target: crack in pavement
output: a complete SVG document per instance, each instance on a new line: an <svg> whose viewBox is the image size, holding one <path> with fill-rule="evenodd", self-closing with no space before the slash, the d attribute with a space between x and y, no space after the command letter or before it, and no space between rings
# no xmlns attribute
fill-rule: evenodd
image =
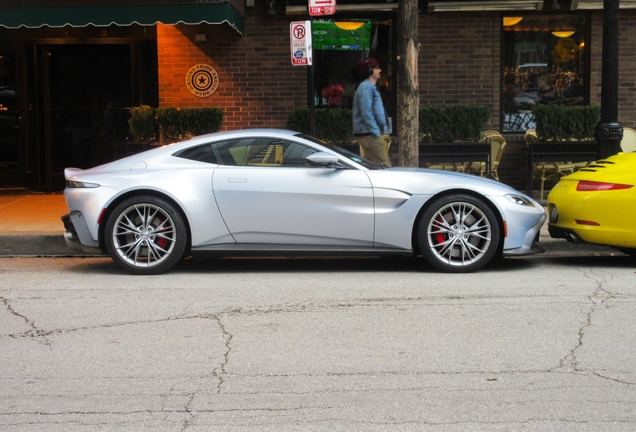
<svg viewBox="0 0 636 432"><path fill-rule="evenodd" d="M42 329L37 327L34 321L16 311L13 307L11 303L10 299L4 297L0 297L0 301L5 305L9 313L21 319L32 329L28 331L19 335L14 335L10 334L6 336L16 339L22 337L30 339L43 344L51 348L51 342L47 339L48 333ZM40 338L44 340L44 342L40 342Z"/></svg>
<svg viewBox="0 0 636 432"><path fill-rule="evenodd" d="M617 296L604 288L609 281L604 277L598 276L593 278L587 272L580 270L585 278L592 280L596 283L596 287L588 297L590 305L586 313L585 319L579 329L577 335L577 339L575 345L565 357L561 359L558 369L564 369L568 371L590 373L604 379L614 380L593 372L587 371L581 368L579 361L575 353L583 347L586 330L592 326L594 315L600 311L607 310L609 306L605 303L609 300Z"/></svg>

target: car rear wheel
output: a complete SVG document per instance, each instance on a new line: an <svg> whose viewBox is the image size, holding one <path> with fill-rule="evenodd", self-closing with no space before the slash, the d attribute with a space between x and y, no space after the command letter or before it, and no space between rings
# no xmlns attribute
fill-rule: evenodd
<svg viewBox="0 0 636 432"><path fill-rule="evenodd" d="M118 204L108 218L105 228L105 246L110 256L118 265L132 273L142 275L158 274L166 271L173 267L184 255L186 244L186 227L182 216L172 204L161 198L149 195L130 197Z"/></svg>
<svg viewBox="0 0 636 432"><path fill-rule="evenodd" d="M421 252L428 263L437 269L447 272L457 273L474 271L486 265L495 255L500 240L500 229L496 216L489 206L480 199L469 195L455 194L437 199L428 206L423 215L418 228L418 239Z"/></svg>
<svg viewBox="0 0 636 432"><path fill-rule="evenodd" d="M636 258L636 248L618 248L619 251L631 257L632 258Z"/></svg>

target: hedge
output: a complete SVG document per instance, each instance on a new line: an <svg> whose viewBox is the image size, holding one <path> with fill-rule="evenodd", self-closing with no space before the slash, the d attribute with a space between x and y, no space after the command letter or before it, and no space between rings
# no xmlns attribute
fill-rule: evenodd
<svg viewBox="0 0 636 432"><path fill-rule="evenodd" d="M534 107L533 112L535 119L537 135L540 141L585 140L594 140L595 130L597 125L600 121L600 107L596 105L584 106L565 106L553 104L555 105L538 105Z"/></svg>
<svg viewBox="0 0 636 432"><path fill-rule="evenodd" d="M447 143L461 141L479 141L481 131L484 130L491 116L491 109L482 105L449 105L444 107L436 106L422 106L419 110L419 136L421 142L426 142Z"/></svg>
<svg viewBox="0 0 636 432"><path fill-rule="evenodd" d="M213 107L193 108L153 108L146 105L131 108L131 117L129 121L129 130L134 140L140 142L154 138L155 130L155 121L159 128L161 143L170 143L186 139L195 136L218 131L223 121L223 109Z"/></svg>
<svg viewBox="0 0 636 432"><path fill-rule="evenodd" d="M353 123L351 110L344 108L338 108L334 109L315 109L316 125L315 137L328 142L350 143L353 138ZM310 120L309 108L295 108L289 113L286 125L287 129L300 132L311 135Z"/></svg>

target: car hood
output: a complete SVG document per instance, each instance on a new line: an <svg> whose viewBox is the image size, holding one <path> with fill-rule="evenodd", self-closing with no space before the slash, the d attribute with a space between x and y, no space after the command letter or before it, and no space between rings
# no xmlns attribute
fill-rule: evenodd
<svg viewBox="0 0 636 432"><path fill-rule="evenodd" d="M382 188L398 190L411 194L429 194L433 195L445 190L454 189L464 189L476 191L483 195L498 196L509 194L524 195L515 189L509 186L493 180L473 175L449 171L421 168L390 168L388 169L367 171L372 183L375 188Z"/></svg>

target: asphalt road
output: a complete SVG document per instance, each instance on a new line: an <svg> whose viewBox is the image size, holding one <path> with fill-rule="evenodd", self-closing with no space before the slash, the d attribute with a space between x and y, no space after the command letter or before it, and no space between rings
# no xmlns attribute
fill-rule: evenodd
<svg viewBox="0 0 636 432"><path fill-rule="evenodd" d="M632 431L636 429L636 264L626 256L538 256L505 260L472 275L435 274L416 259L349 259L341 260L248 259L185 261L170 274L150 277L123 275L108 258L0 258L0 431L315 431Z"/></svg>

